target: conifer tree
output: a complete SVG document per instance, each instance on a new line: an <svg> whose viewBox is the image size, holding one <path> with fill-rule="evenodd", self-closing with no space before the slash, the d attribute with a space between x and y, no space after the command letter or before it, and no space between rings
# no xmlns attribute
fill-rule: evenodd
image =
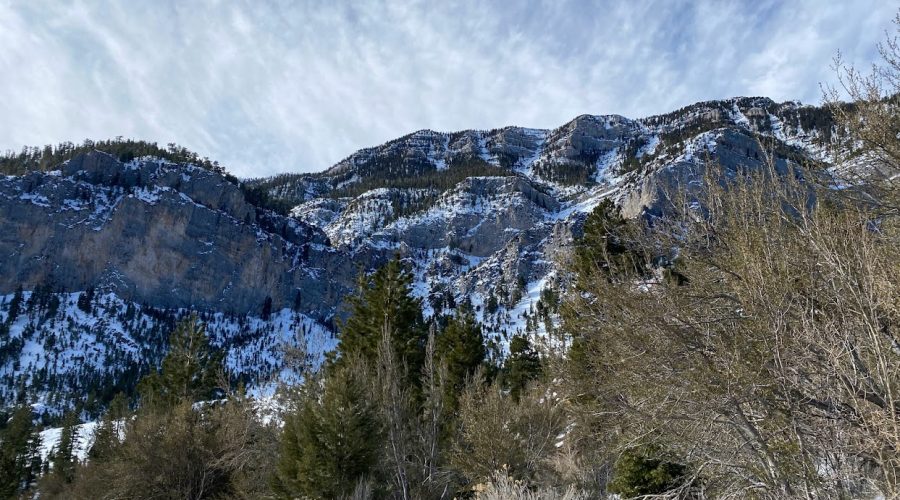
<svg viewBox="0 0 900 500"><path fill-rule="evenodd" d="M503 367L503 379L513 398L517 400L529 383L540 375L542 370L540 358L526 337L517 334L510 341L510 354Z"/></svg>
<svg viewBox="0 0 900 500"><path fill-rule="evenodd" d="M160 371L146 376L140 383L138 388L141 395L143 404L171 406L184 401L192 402L212 397L215 386L216 369L221 366L222 354L214 351L209 345L204 324L194 315L178 324L170 337L169 351L162 362Z"/></svg>
<svg viewBox="0 0 900 500"><path fill-rule="evenodd" d="M271 296L266 296L265 300L264 300L261 312L261 318L266 321L268 321L271 315L273 308L273 301Z"/></svg>
<svg viewBox="0 0 900 500"><path fill-rule="evenodd" d="M124 426L123 420L126 416L128 412L128 404L126 398L123 393L118 393L111 402L107 411L97 426L94 433L94 439L88 455L91 460L101 460L113 456L114 448L121 443L120 429Z"/></svg>
<svg viewBox="0 0 900 500"><path fill-rule="evenodd" d="M77 436L77 426L79 422L77 412L73 411L66 414L64 418L59 442L54 455L52 463L52 473L65 483L71 483L75 478L76 460L74 455Z"/></svg>
<svg viewBox="0 0 900 500"><path fill-rule="evenodd" d="M604 199L589 215L585 221L582 238L578 242L575 250L573 270L580 275L586 275L599 270L611 277L610 268L615 267L620 275L624 270L636 274L643 274L646 270L646 264L640 249L633 242L635 236L631 233L636 230L633 224L622 216L621 209L608 199Z"/></svg>
<svg viewBox="0 0 900 500"><path fill-rule="evenodd" d="M26 485L32 485L41 476L43 469L43 462L41 453L42 439L40 433L40 429L36 426L32 426L25 459L27 468L25 482Z"/></svg>
<svg viewBox="0 0 900 500"><path fill-rule="evenodd" d="M89 313L91 310L91 306L94 297L95 291L93 287L89 287L88 289L80 294L77 300L77 307L85 313Z"/></svg>
<svg viewBox="0 0 900 500"><path fill-rule="evenodd" d="M23 300L23 290L20 284L15 291L12 299L10 303L7 318L7 323L12 324L15 320L20 312Z"/></svg>
<svg viewBox="0 0 900 500"><path fill-rule="evenodd" d="M486 354L484 343L484 337L480 326L470 310L463 309L451 320L438 340L438 350L439 356L446 365L448 381L445 385L445 402L451 409L455 407L457 396L465 387L467 381L484 362Z"/></svg>
<svg viewBox="0 0 900 500"><path fill-rule="evenodd" d="M369 390L365 382L367 372L358 360L354 359L343 363L328 375L320 392L315 388L320 382L313 380L306 383L308 391L304 396L297 411L287 417L282 437L281 451L274 483L275 490L282 498L295 498L299 496L314 498L337 498L352 491L358 481L372 474L378 458L381 445L377 407L368 394Z"/></svg>
<svg viewBox="0 0 900 500"><path fill-rule="evenodd" d="M0 498L15 498L29 486L35 479L40 468L40 456L39 452L40 436L32 423L32 413L29 407L23 406L14 411L7 425L0 433Z"/></svg>
<svg viewBox="0 0 900 500"><path fill-rule="evenodd" d="M685 478L687 471L684 465L659 458L664 455L658 448L650 446L644 449L630 450L623 453L615 463L614 477L609 486L609 491L620 495L626 498L660 495L672 491L679 487Z"/></svg>
<svg viewBox="0 0 900 500"><path fill-rule="evenodd" d="M411 381L416 384L423 363L425 342L427 337L427 331L422 317L420 300L411 296L412 275L403 265L398 256L373 274L371 278L361 277L358 294L350 299L351 315L341 327L340 344L339 349L342 356L360 356L365 359L374 360L378 355L378 349L384 330L391 331L391 342L397 356L406 367Z"/></svg>

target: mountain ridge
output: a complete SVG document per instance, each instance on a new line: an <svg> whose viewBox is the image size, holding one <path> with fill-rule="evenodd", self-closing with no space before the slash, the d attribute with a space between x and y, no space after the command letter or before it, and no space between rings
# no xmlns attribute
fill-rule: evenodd
<svg viewBox="0 0 900 500"><path fill-rule="evenodd" d="M604 199L612 199L628 217L661 215L666 211L666 189L696 184L713 165L724 176L764 167L770 152L778 168L802 162L827 167L827 148L834 140L833 124L820 108L759 98L739 98L693 104L672 113L636 120L614 115L581 115L553 130L508 127L486 131L439 132L420 131L354 153L325 171L239 181L221 170L150 156L81 151L56 168L0 177L0 250L4 256L0 282L0 310L7 331L0 343L0 372L10 384L0 392L0 405L8 405L19 390L45 401L62 381L80 377L71 367L49 365L70 336L103 338L104 314L80 324L71 308L74 295L90 289L124 307L169 317L192 311L231 318L225 335L215 325L210 332L224 339L216 345L236 354L253 338L270 349L291 337L292 324L334 339L334 322L344 314L343 299L353 291L359 272L370 272L398 254L414 273L413 291L430 317L449 313L462 302L470 302L488 334L490 351L501 357L511 335L522 333L547 342L553 326L542 298L565 290L568 253L588 213ZM112 372L140 374L165 350L165 340L151 329L137 328L131 341L154 355L146 363L122 354ZM11 303L19 286L29 298L38 290L68 306L50 312L38 302L18 318L11 316ZM277 355L264 362L230 364L234 376L259 383L280 370ZM332 339L310 355L317 356L334 344ZM278 326L266 318L289 318Z"/></svg>

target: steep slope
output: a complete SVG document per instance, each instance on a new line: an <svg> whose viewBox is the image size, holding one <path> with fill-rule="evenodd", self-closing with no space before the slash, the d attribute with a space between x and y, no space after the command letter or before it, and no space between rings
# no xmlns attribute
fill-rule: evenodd
<svg viewBox="0 0 900 500"><path fill-rule="evenodd" d="M189 166L172 164L155 159L137 160L124 164L104 153L94 152L71 159L57 171L0 179L0 255L4 255L4 269L0 276L0 290L8 293L20 286L29 291L43 284L59 290L78 291L94 286L116 293L121 298L158 307L183 307L239 313L258 313L268 296L276 308L292 304L298 290L303 290L304 300L323 318L328 315L319 305L336 303L352 281L354 270L347 258L328 246L326 234L296 219L281 217L249 204L239 188L217 173ZM321 286L321 275L329 275L334 286Z"/></svg>
<svg viewBox="0 0 900 500"><path fill-rule="evenodd" d="M126 162L98 150L75 156L54 170L0 178L0 316L6 329L0 330L0 406L20 397L38 397L49 404L54 394L115 383L126 388L158 361L165 349L164 332L175 318L195 309L205 315L217 345L227 350L232 374L258 385L280 369L279 345L296 332L315 333L313 356L333 347L333 322L360 269L370 272L395 254L403 256L416 273L415 293L423 299L428 314L450 313L462 301L471 302L488 330L494 356L502 356L509 337L520 332L551 341L553 297L563 288L568 251L587 214L606 197L617 201L629 217L664 214L667 190L678 185L701 189L706 171L727 177L761 167L770 152L781 171L798 162L827 165L826 147L836 139L831 121L824 109L760 98L738 98L696 104L668 114L637 120L616 116L582 115L552 131L512 127L488 131L438 132L422 130L377 147L360 150L322 173L278 176L239 183L217 171L145 156ZM79 312L72 308L74 296L92 288L111 305ZM10 314L13 293L18 286L43 298L20 315ZM285 217L262 207L266 198L295 207ZM128 320L118 315L131 310Z"/></svg>

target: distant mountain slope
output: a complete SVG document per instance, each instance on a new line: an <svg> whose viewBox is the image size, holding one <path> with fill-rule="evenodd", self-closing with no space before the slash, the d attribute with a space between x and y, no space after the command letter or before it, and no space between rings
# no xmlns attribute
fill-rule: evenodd
<svg viewBox="0 0 900 500"><path fill-rule="evenodd" d="M457 170L496 169L486 175L522 173L535 180L567 186L584 186L603 181L598 175L610 174L602 167L614 165L618 167L614 173L620 175L637 171L668 153L673 154L685 140L718 128L734 128L755 136L772 139L782 148L798 147L802 154L820 154L822 147L831 143L833 123L829 112L821 107L805 106L795 102L777 103L767 98L755 97L698 103L667 114L634 120L615 115L603 116L582 115L554 130L545 130L510 127L488 131L467 131L446 133L422 130L375 147L360 150L323 172L316 174L288 174L250 181L255 185L264 186L272 195L298 203L337 191L337 195L345 195L352 186L361 186L358 191L379 187L401 187L396 185L416 182L418 187L450 188Z"/></svg>
<svg viewBox="0 0 900 500"><path fill-rule="evenodd" d="M159 359L165 343L156 330L115 319L119 308L178 315L193 309L214 318L212 333L222 339L218 344L239 358L243 346L262 341L268 350L300 324L303 331L330 332L360 270L371 271L395 254L403 256L416 273L415 291L432 315L449 312L462 301L470 301L487 328L495 355L501 355L511 334L526 333L547 339L549 300L565 286L563 269L586 214L605 198L614 199L628 216L662 214L666 209L665 189L678 185L702 189L703 173L712 166L725 176L760 167L770 151L780 168L798 162L828 168L827 147L839 137L826 110L756 97L698 103L668 114L641 119L583 115L551 131L521 128L443 133L425 130L353 154L321 173L284 175L240 182L215 168L202 168L157 157L137 157L94 150L75 151L60 165L0 178L0 313L6 327L0 336L0 406L26 394L48 400L54 392L90 380L102 385L126 373L131 381ZM76 312L43 316L39 308L12 319L10 299L17 288L57 296L60 304L70 304L73 295L92 288L116 306L92 309L90 325ZM280 361L229 364L235 374L260 382L278 370ZM94 342L104 347L84 365L48 361L78 357ZM110 324L122 325L122 342L103 333ZM71 345L71 354L62 355L60 345ZM223 326L252 323L256 328ZM288 328L284 314L296 317ZM239 343L227 339L237 330Z"/></svg>

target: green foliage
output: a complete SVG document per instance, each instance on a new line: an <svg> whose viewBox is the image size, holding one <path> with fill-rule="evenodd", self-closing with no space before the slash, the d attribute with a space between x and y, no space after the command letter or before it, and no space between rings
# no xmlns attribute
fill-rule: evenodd
<svg viewBox="0 0 900 500"><path fill-rule="evenodd" d="M594 183L593 176L596 170L596 162L600 154L585 154L580 157L575 158L576 162L569 162L551 163L553 162L539 163L533 167L535 174L541 177L560 184L572 186L583 185L590 185Z"/></svg>
<svg viewBox="0 0 900 500"><path fill-rule="evenodd" d="M538 485L543 481L554 482L558 479L548 465L549 459L556 451L555 441L565 425L566 417L559 402L546 396L547 387L535 385L526 390L516 399L507 394L499 383L485 384L484 380L475 379L460 398L458 429L453 438L450 460L451 467L470 486L482 483L501 471L516 479L532 481Z"/></svg>
<svg viewBox="0 0 900 500"><path fill-rule="evenodd" d="M447 379L445 383L445 402L451 409L455 408L457 398L478 368L484 364L486 352L482 330L471 311L467 310L462 310L452 319L437 340L438 350L438 357L445 363L447 370Z"/></svg>
<svg viewBox="0 0 900 500"><path fill-rule="evenodd" d="M358 294L348 299L351 311L350 317L340 326L339 364L343 358L358 356L364 359L376 359L385 328L390 332L391 340L396 355L406 366L410 380L417 381L424 361L424 350L427 332L422 316L420 300L411 296L412 276L397 256L369 277L360 277Z"/></svg>
<svg viewBox="0 0 900 500"><path fill-rule="evenodd" d="M120 429L123 429L125 425L124 419L130 414L127 399L123 393L118 393L110 403L109 408L95 428L93 442L88 455L89 459L94 460L103 460L114 455L116 449L121 443Z"/></svg>
<svg viewBox="0 0 900 500"><path fill-rule="evenodd" d="M485 306L486 310L489 314L494 314L498 310L499 306L498 300L494 294L490 292L487 302Z"/></svg>
<svg viewBox="0 0 900 500"><path fill-rule="evenodd" d="M93 301L95 294L95 290L93 287L89 287L89 288L80 294L77 300L77 307L81 310L86 313L90 313L91 309L91 305Z"/></svg>
<svg viewBox="0 0 900 500"><path fill-rule="evenodd" d="M192 402L208 399L213 395L216 383L217 369L221 367L222 353L214 351L209 345L204 326L194 314L178 324L170 337L169 351L162 362L160 371L146 376L138 385L143 405L152 405L173 406L183 401Z"/></svg>
<svg viewBox="0 0 900 500"><path fill-rule="evenodd" d="M641 149L649 144L647 140L644 136L639 136L628 140L622 153L623 159L623 163L621 169L621 173L624 174L637 171L637 172L641 172L644 165L643 159L637 156Z"/></svg>
<svg viewBox="0 0 900 500"><path fill-rule="evenodd" d="M6 424L0 431L0 498L16 498L21 493L25 491L37 477L41 469L41 459L39 451L40 443L40 436L32 421L32 413L30 407L20 407L14 411L8 423L4 417L0 423Z"/></svg>
<svg viewBox="0 0 900 500"><path fill-rule="evenodd" d="M14 293L13 297L10 303L8 311L7 324L12 324L18 316L21 311L23 303L23 290L20 284L16 289Z"/></svg>
<svg viewBox="0 0 900 500"><path fill-rule="evenodd" d="M319 381L313 379L307 383L308 391L299 404L298 410L287 417L281 441L281 449L274 485L275 489L283 499L303 496L311 498L336 498L351 492L359 480L372 474L377 463L381 446L380 427L377 408L366 382L365 371L358 362L345 363L330 374L320 391L315 388Z"/></svg>
<svg viewBox="0 0 900 500"><path fill-rule="evenodd" d="M69 142L61 143L55 146L47 145L42 148L33 148L25 147L18 153L8 151L0 157L0 174L11 175L21 175L29 171L49 171L57 168L60 164L81 154L96 150L108 153L125 162L144 156L154 156L177 163L189 163L225 175L225 170L219 164L173 143L168 144L165 148L158 146L155 142L151 142L129 139L117 138L112 140L98 141L85 140L80 146ZM231 181L236 183L236 179L226 175Z"/></svg>
<svg viewBox="0 0 900 500"><path fill-rule="evenodd" d="M542 374L542 364L539 356L525 336L517 335L510 340L510 354L504 364L501 374L505 386L509 391L516 401L531 381L536 379Z"/></svg>
<svg viewBox="0 0 900 500"><path fill-rule="evenodd" d="M74 480L77 462L73 452L77 437L77 426L80 422L78 418L77 412L73 411L67 413L64 418L58 445L54 451L52 459L52 472L62 483L70 483Z"/></svg>
<svg viewBox="0 0 900 500"><path fill-rule="evenodd" d="M263 186L250 184L245 182L240 184L241 189L247 202L255 206L269 210L284 216L288 215L290 211L296 204L289 200L273 197L268 192Z"/></svg>
<svg viewBox="0 0 900 500"><path fill-rule="evenodd" d="M684 465L668 461L661 457L662 453L657 447L647 447L639 450L629 450L622 454L615 464L613 479L609 485L609 491L627 498L666 493L681 486L684 481L687 469Z"/></svg>
<svg viewBox="0 0 900 500"><path fill-rule="evenodd" d="M598 270L612 279L613 275L642 276L648 271L647 249L633 243L633 233L639 230L632 221L626 220L621 214L621 209L608 199L604 199L589 215L585 221L582 237L576 243L574 259L574 270L578 276L592 276Z"/></svg>
<svg viewBox="0 0 900 500"><path fill-rule="evenodd" d="M459 158L452 161L447 170L435 170L430 163L421 165L410 164L408 158L397 156L397 157L375 159L371 165L356 166L362 180L332 191L327 195L334 198L347 197L355 197L370 190L387 187L401 189L431 189L442 192L452 188L469 177L497 176L502 177L513 175L509 169L492 165L479 158Z"/></svg>
<svg viewBox="0 0 900 500"><path fill-rule="evenodd" d="M264 321L268 321L272 312L273 306L273 302L271 296L266 296L263 303L261 311L261 317Z"/></svg>
<svg viewBox="0 0 900 500"><path fill-rule="evenodd" d="M187 400L170 407L146 407L124 422L124 441L109 449L107 454L89 461L79 471L75 482L58 493L60 498L265 498L271 495L265 477L273 466L271 459L275 452L275 429L260 424L249 402L240 395L234 395L223 401L196 406Z"/></svg>

